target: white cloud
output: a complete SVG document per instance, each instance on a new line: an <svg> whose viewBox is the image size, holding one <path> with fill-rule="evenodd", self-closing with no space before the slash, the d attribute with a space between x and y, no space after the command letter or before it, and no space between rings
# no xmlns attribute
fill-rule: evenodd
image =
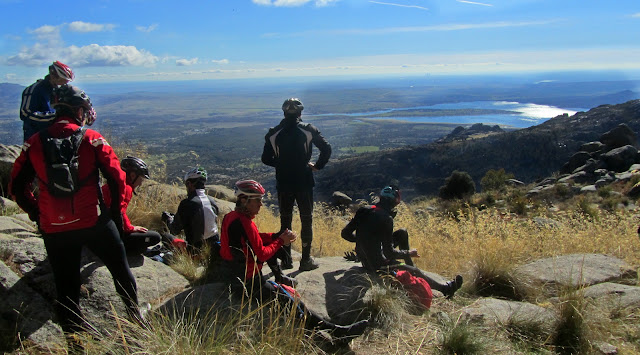
<svg viewBox="0 0 640 355"><path fill-rule="evenodd" d="M141 32L149 33L157 29L158 28L158 24L153 24L149 26L136 26L136 30L140 31Z"/></svg>
<svg viewBox="0 0 640 355"><path fill-rule="evenodd" d="M636 14L632 14L631 17L636 18L640 18L640 13L634 13Z"/></svg>
<svg viewBox="0 0 640 355"><path fill-rule="evenodd" d="M399 7L412 8L416 8L422 10L429 10L428 8L420 6L414 5L407 5L394 3L390 3L375 1L368 1L371 3L383 5L395 6Z"/></svg>
<svg viewBox="0 0 640 355"><path fill-rule="evenodd" d="M30 30L27 32L34 35L38 40L50 42L61 42L60 29L61 26L44 25L34 30Z"/></svg>
<svg viewBox="0 0 640 355"><path fill-rule="evenodd" d="M476 5L486 6L490 7L494 6L492 4L488 4L484 3L470 1L464 0L456 0L457 2L469 4Z"/></svg>
<svg viewBox="0 0 640 355"><path fill-rule="evenodd" d="M264 6L287 7L292 7L301 6L306 4L312 1L316 6L321 7L326 6L332 3L336 2L341 0L251 0L255 4Z"/></svg>
<svg viewBox="0 0 640 355"><path fill-rule="evenodd" d="M40 66L49 64L51 58L55 58L73 67L108 66L148 66L153 65L158 62L159 58L144 50L140 50L133 46L125 46L121 45L111 46L101 46L96 44L80 47L75 46L65 47L53 47L39 43L29 48L25 48L18 54L7 58L6 65Z"/></svg>
<svg viewBox="0 0 640 355"><path fill-rule="evenodd" d="M220 64L229 64L229 60L227 59L223 59L219 60L214 60L210 61L213 63Z"/></svg>
<svg viewBox="0 0 640 355"><path fill-rule="evenodd" d="M74 21L69 24L68 27L70 31L75 32L87 33L90 32L96 32L111 31L115 28L115 24L99 24L89 23L81 21Z"/></svg>
<svg viewBox="0 0 640 355"><path fill-rule="evenodd" d="M343 29L323 31L309 31L294 33L273 33L263 34L262 37L276 38L281 37L296 37L312 35L314 36L323 35L335 36L340 35L377 35L393 33L427 32L450 31L473 30L480 29L503 28L518 27L541 26L551 24L561 20L546 20L518 22L501 21L501 22L447 24L428 26L400 27L357 29Z"/></svg>
<svg viewBox="0 0 640 355"><path fill-rule="evenodd" d="M191 59L180 59L176 60L176 65L181 66L188 66L193 65L198 63L199 59L198 58L195 58Z"/></svg>

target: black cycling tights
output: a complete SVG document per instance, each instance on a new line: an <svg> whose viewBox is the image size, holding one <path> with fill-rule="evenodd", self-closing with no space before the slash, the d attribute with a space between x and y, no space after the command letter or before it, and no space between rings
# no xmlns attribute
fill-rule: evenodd
<svg viewBox="0 0 640 355"><path fill-rule="evenodd" d="M57 293L56 311L63 331L68 332L77 332L83 330L85 322L79 307L79 301L81 282L81 250L84 245L90 250L103 262L110 272L114 280L115 288L125 305L130 317L139 318L136 282L129 266L124 247L114 222L110 220L106 222L100 222L92 228L49 234L44 234L44 242L54 275Z"/></svg>

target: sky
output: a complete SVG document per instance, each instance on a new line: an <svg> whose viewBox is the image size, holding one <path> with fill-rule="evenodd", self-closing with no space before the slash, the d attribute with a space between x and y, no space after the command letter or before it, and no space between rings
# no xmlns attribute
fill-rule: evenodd
<svg viewBox="0 0 640 355"><path fill-rule="evenodd" d="M0 0L0 81L27 85L46 74L48 65L57 60L70 65L76 74L76 82L129 82L216 79L314 77L318 78L385 75L498 74L576 70L612 70L624 73L637 73L640 68L640 1L636 0L375 0L218 0L196 1L133 0L48 1L34 0Z"/></svg>

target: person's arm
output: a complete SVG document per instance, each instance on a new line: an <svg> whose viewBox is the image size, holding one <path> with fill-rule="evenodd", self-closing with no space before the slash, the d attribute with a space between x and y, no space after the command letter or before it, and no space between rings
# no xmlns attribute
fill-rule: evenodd
<svg viewBox="0 0 640 355"><path fill-rule="evenodd" d="M18 206L28 214L30 219L38 224L39 221L39 210L36 199L32 192L31 193L30 185L35 176L35 171L29 157L29 145L25 144L21 153L14 163L11 173L11 177L8 188L11 196Z"/></svg>
<svg viewBox="0 0 640 355"><path fill-rule="evenodd" d="M258 260L263 262L271 258L278 250L278 249L284 245L284 241L282 238L278 238L268 245L264 245L263 238L271 239L272 233L259 233L256 228L251 226L250 222L244 222L245 231L247 239L247 242Z"/></svg>
<svg viewBox="0 0 640 355"><path fill-rule="evenodd" d="M120 233L123 233L123 219L121 211L121 202L124 198L125 194L126 174L121 170L119 160L114 151L105 138L98 133L92 130L87 130L85 137L89 136L90 143L94 148L99 166L110 188L111 204L108 206L111 212L111 216L117 227Z"/></svg>
<svg viewBox="0 0 640 355"><path fill-rule="evenodd" d="M275 167L276 165L276 161L275 152L272 145L270 141L270 137L272 136L272 130L270 129L268 134L265 137L265 142L261 159L264 164L270 166Z"/></svg>
<svg viewBox="0 0 640 355"><path fill-rule="evenodd" d="M313 167L318 170L322 170L329 160L332 152L331 146L328 142L322 135L319 130L316 129L312 139L312 143L319 149L320 153L318 158L316 162Z"/></svg>
<svg viewBox="0 0 640 355"><path fill-rule="evenodd" d="M384 256L388 260L403 258L407 256L411 256L410 251L406 250L402 250L394 249L392 237L393 233L393 220L391 217L387 217L384 221L380 221L380 226L375 230L379 230L382 235L382 248Z"/></svg>
<svg viewBox="0 0 640 355"><path fill-rule="evenodd" d="M341 237L346 240L350 242L355 242L357 241L355 232L357 228L358 224L358 218L359 214L358 213L360 210L357 211L356 214L342 230L341 233Z"/></svg>
<svg viewBox="0 0 640 355"><path fill-rule="evenodd" d="M46 92L47 85L34 84L34 87L29 87L23 92L20 116L23 121L28 120L36 122L51 122L55 117L55 110L52 109L50 105L50 100L51 92Z"/></svg>
<svg viewBox="0 0 640 355"><path fill-rule="evenodd" d="M184 222L186 217L187 219L189 215L188 210L188 205L187 207L188 200L185 199L180 202L178 209L176 213L173 218L168 221L167 226L171 234L177 234L181 232L184 228Z"/></svg>

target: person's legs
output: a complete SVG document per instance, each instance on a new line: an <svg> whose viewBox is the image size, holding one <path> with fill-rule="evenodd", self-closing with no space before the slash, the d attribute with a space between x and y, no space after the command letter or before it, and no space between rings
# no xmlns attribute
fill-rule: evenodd
<svg viewBox="0 0 640 355"><path fill-rule="evenodd" d="M155 231L150 230L146 232L136 232L124 235L122 239L126 252L132 254L143 254L147 249L149 247L159 243L162 238L160 234Z"/></svg>
<svg viewBox="0 0 640 355"><path fill-rule="evenodd" d="M392 233L392 237L393 247L402 250L410 250L408 233L406 229L400 229ZM404 258L404 263L410 266L414 266L413 262L410 256Z"/></svg>
<svg viewBox="0 0 640 355"><path fill-rule="evenodd" d="M318 268L318 265L311 256L311 252L313 237L313 231L312 227L313 219L313 192L312 188L307 190L296 192L296 199L300 213L301 225L301 231L300 235L302 244L302 258L300 262L300 271L309 271Z"/></svg>
<svg viewBox="0 0 640 355"><path fill-rule="evenodd" d="M125 249L114 222L110 220L105 223L100 223L93 229L93 233L87 236L87 246L105 265L108 269L113 277L115 288L126 307L127 311L134 321L142 321L138 307L137 288L135 279L131 271L126 255Z"/></svg>
<svg viewBox="0 0 640 355"><path fill-rule="evenodd" d="M279 266L277 261L278 259L282 260L287 256L282 255L287 252L281 247L271 258L266 261L267 265L269 266L273 273L275 281L279 283L294 287L298 284L296 280L285 275L284 274L281 267Z"/></svg>
<svg viewBox="0 0 640 355"><path fill-rule="evenodd" d="M283 231L287 229L291 230L292 226L293 213L293 209L294 203L296 198L295 193L288 191L284 191L278 190L278 199L280 218L281 226L280 230ZM287 252L282 254L282 258L279 258L282 262L283 269L289 269L293 268L291 254L291 246L289 245L287 246L283 246L283 250Z"/></svg>
<svg viewBox="0 0 640 355"><path fill-rule="evenodd" d="M78 236L75 232L70 232L50 234L44 234L43 238L49 261L51 265L56 286L57 300L55 308L63 332L72 333L83 330L84 320L79 307L79 302L81 282L81 276L80 272L81 262L81 252L82 244Z"/></svg>

